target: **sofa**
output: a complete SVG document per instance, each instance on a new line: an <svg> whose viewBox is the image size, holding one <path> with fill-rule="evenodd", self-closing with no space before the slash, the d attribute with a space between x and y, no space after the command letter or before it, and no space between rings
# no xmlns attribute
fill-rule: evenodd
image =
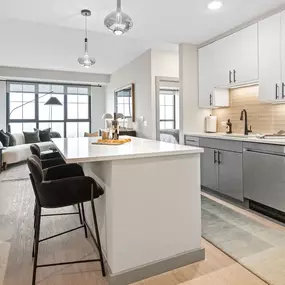
<svg viewBox="0 0 285 285"><path fill-rule="evenodd" d="M29 156L31 155L30 146L32 144L25 144L25 137L23 133L13 133L13 137L14 136L16 141L16 145L14 146L10 146L4 149L2 153L2 162L4 166L10 165L11 164L18 163L24 161L26 161ZM41 151L45 151L50 149L50 147L54 147L54 145L52 141L46 141L48 142L43 142L35 143L40 147Z"/></svg>

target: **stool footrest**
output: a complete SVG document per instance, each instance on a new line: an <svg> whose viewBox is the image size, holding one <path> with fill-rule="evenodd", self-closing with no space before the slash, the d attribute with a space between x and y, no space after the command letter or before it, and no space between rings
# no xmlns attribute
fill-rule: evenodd
<svg viewBox="0 0 285 285"><path fill-rule="evenodd" d="M39 240L39 242L45 241L51 239L65 234L76 230L80 229L84 227L84 225L82 225L80 226L67 231L51 236L43 239Z"/></svg>
<svg viewBox="0 0 285 285"><path fill-rule="evenodd" d="M56 216L58 216L71 215L75 214L79 214L79 212L71 212L69 213L65 213L51 214L44 214L40 215L43 217Z"/></svg>
<svg viewBox="0 0 285 285"><path fill-rule="evenodd" d="M58 263L46 264L37 265L37 267L45 267L58 266L65 265L74 264L83 263L94 262L98 262L101 260L99 259L92 259L88 260L82 260L67 262Z"/></svg>

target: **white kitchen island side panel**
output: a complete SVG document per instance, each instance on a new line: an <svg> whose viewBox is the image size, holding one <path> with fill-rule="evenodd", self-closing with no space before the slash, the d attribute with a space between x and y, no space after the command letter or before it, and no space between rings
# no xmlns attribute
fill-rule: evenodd
<svg viewBox="0 0 285 285"><path fill-rule="evenodd" d="M106 233L101 233L104 250L112 275L158 261L172 258L177 255L200 249L201 229L200 171L200 154L188 154L184 155L154 157L135 159L117 160L106 163L84 163L84 170L88 176L94 173L103 180L106 186L105 199L99 199L96 204L100 210L98 215L100 227ZM99 202L104 205L97 205Z"/></svg>

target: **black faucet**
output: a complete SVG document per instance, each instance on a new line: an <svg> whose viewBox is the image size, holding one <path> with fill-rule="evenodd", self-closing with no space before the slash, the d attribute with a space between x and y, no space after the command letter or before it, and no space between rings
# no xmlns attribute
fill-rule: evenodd
<svg viewBox="0 0 285 285"><path fill-rule="evenodd" d="M251 125L249 130L248 128L248 123L247 112L244 108L241 113L240 120L243 121L243 114L245 118L244 119L245 122L244 127L244 135L248 135L251 131L252 133Z"/></svg>

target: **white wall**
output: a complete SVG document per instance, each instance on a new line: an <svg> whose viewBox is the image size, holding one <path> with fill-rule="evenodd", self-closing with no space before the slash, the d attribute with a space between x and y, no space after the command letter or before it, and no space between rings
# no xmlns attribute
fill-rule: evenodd
<svg viewBox="0 0 285 285"><path fill-rule="evenodd" d="M194 132L204 132L204 125L205 117L209 115L212 112L209 110L200 109L198 106L198 51L196 45L188 44L179 44L179 67L180 89L180 112L183 114L180 123L180 128L182 131L180 135L180 140L184 142L184 134Z"/></svg>
<svg viewBox="0 0 285 285"><path fill-rule="evenodd" d="M91 132L95 132L99 130L97 129L104 128L104 122L102 119L102 117L105 112L106 105L105 96L105 87L100 88L96 87L91 87Z"/></svg>
<svg viewBox="0 0 285 285"><path fill-rule="evenodd" d="M151 51L151 68L152 84L151 89L152 87L152 117L153 115L152 122L152 139L156 139L157 135L156 124L156 120L158 119L157 114L157 108L156 87L156 77L164 77L179 78L179 56L178 52L171 52Z"/></svg>
<svg viewBox="0 0 285 285"><path fill-rule="evenodd" d="M106 88L106 111L109 113L113 113L114 109L114 91L117 89L132 83L136 84L135 85L135 113L136 121L135 128L139 137L152 138L152 123L151 125L152 117L152 102L151 98L152 94L151 81L151 51L149 50L140 56L111 75L110 84ZM144 118L144 122L140 119L143 117Z"/></svg>
<svg viewBox="0 0 285 285"><path fill-rule="evenodd" d="M138 136L155 139L156 137L156 99L155 80L156 76L165 77L179 77L179 57L178 53L172 52L161 52L149 50L134 60L130 63L111 75L110 83L106 89L106 111L112 113L114 110L114 91L119 88L131 83L135 83L135 98L136 120L136 129L138 133ZM142 116L144 118L144 122L140 121Z"/></svg>
<svg viewBox="0 0 285 285"><path fill-rule="evenodd" d="M2 129L6 130L6 82L4 81L0 81L0 130Z"/></svg>

